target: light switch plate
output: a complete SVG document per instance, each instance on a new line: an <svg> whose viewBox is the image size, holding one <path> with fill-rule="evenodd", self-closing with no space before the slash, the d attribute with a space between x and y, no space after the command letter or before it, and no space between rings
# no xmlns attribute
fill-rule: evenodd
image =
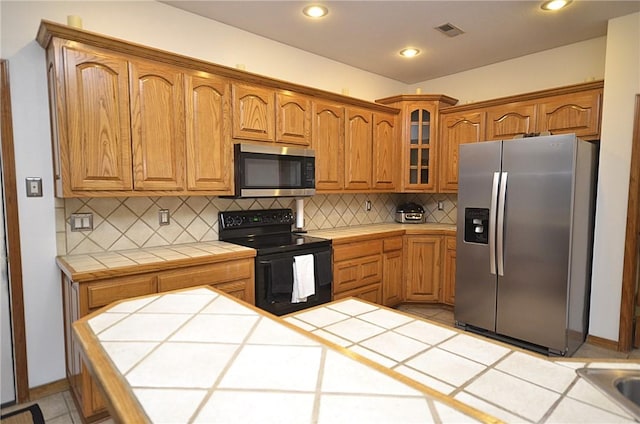
<svg viewBox="0 0 640 424"><path fill-rule="evenodd" d="M160 209L158 213L159 223L160 226L170 225L170 214L168 209Z"/></svg>
<svg viewBox="0 0 640 424"><path fill-rule="evenodd" d="M28 177L24 180L26 180L26 197L43 197L42 186L42 178L38 177Z"/></svg>
<svg viewBox="0 0 640 424"><path fill-rule="evenodd" d="M70 219L71 231L89 231L93 230L93 213L76 213L75 214L71 214Z"/></svg>

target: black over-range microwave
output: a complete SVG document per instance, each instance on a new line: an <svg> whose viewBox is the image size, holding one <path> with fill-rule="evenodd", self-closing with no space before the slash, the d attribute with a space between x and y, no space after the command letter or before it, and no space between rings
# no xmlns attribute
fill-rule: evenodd
<svg viewBox="0 0 640 424"><path fill-rule="evenodd" d="M288 197L311 196L315 194L315 152L311 149L250 144L234 144L235 197Z"/></svg>

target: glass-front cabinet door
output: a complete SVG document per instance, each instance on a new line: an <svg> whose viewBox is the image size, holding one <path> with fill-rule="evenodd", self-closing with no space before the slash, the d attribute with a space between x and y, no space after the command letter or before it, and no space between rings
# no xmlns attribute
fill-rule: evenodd
<svg viewBox="0 0 640 424"><path fill-rule="evenodd" d="M438 186L438 179L437 128L439 109L443 107L454 105L458 100L442 95L416 94L414 95L402 95L376 100L377 102L397 108L401 110L400 118L402 123L401 156L401 171L400 192L437 192Z"/></svg>

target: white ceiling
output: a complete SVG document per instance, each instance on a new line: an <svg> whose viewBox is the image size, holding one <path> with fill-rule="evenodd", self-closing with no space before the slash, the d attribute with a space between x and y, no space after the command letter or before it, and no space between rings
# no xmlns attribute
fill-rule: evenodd
<svg viewBox="0 0 640 424"><path fill-rule="evenodd" d="M316 2L329 7L329 14L321 20L312 20L302 15L301 10L310 2L290 1L185 1L161 1L183 10L349 65L405 83L411 84L545 50L606 35L607 21L611 18L626 15L640 10L640 1L609 1L575 0L564 10L557 12L544 12L540 8L541 1L325 1ZM465 32L454 38L447 37L433 28L449 22ZM412 59L401 58L397 52L407 45L419 48L423 53Z"/></svg>

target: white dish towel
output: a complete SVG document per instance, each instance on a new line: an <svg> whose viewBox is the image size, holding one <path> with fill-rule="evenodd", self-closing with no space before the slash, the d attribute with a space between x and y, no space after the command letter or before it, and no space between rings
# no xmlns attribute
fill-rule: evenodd
<svg viewBox="0 0 640 424"><path fill-rule="evenodd" d="M314 258L313 254L308 254L306 255L294 256L293 269L293 280L292 303L307 302L307 297L315 294Z"/></svg>

